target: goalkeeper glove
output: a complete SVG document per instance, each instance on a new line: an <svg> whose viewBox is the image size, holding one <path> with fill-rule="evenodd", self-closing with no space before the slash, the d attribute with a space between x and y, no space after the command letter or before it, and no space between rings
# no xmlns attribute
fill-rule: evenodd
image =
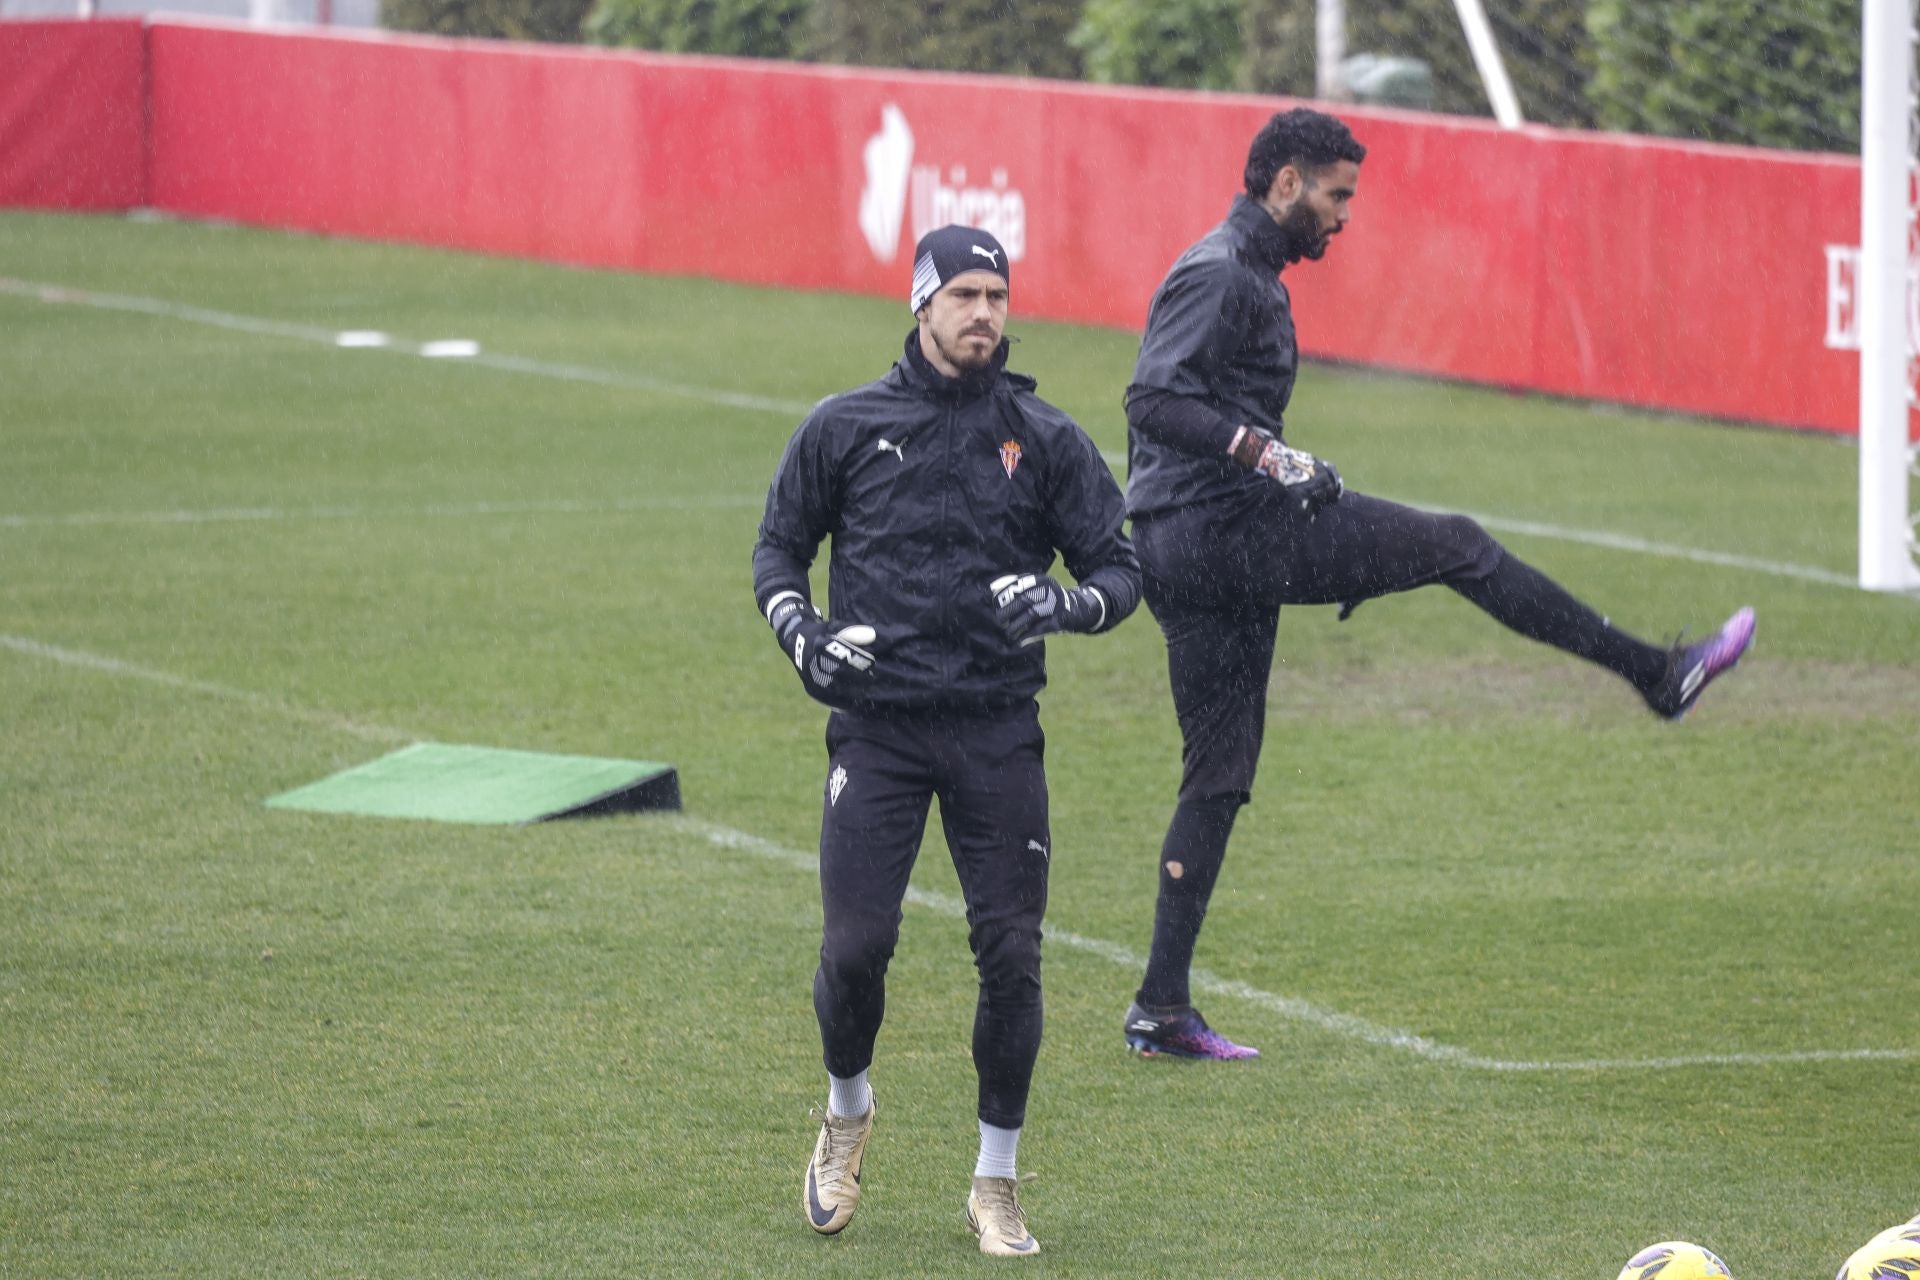
<svg viewBox="0 0 1920 1280"><path fill-rule="evenodd" d="M872 644L877 634L870 625L837 625L824 620L817 609L794 591L778 593L767 606L767 619L783 652L791 659L808 694L824 702L838 675L847 670L863 678L871 673L874 663L873 654L865 647Z"/></svg>
<svg viewBox="0 0 1920 1280"><path fill-rule="evenodd" d="M1289 501L1311 520L1321 508L1338 500L1344 489L1337 470L1331 463L1289 446L1261 428L1243 425L1237 430L1228 450L1231 457L1241 465L1265 475L1282 486Z"/></svg>
<svg viewBox="0 0 1920 1280"><path fill-rule="evenodd" d="M1048 635L1066 632L1096 632L1106 621L1107 607L1104 596L1094 587L1065 588L1047 575L1003 575L990 585L996 608L996 619L1007 635L1022 645L1034 644Z"/></svg>

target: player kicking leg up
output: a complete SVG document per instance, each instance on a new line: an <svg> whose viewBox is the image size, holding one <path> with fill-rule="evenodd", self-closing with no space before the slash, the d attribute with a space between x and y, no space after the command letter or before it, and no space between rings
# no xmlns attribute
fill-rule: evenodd
<svg viewBox="0 0 1920 1280"><path fill-rule="evenodd" d="M1363 601L1432 584L1446 585L1510 629L1615 672L1631 685L1654 713L1672 720L1684 715L1713 681L1734 667L1750 646L1756 628L1752 609L1739 609L1710 637L1693 645L1661 647L1626 633L1506 549L1468 517L1433 514L1352 492L1310 514L1278 493L1235 517L1181 512L1135 521L1135 542L1145 570L1145 596L1167 639L1171 686L1184 744L1182 786L1162 850L1154 931L1146 973L1125 1021L1126 1042L1138 1053L1231 1060L1258 1055L1212 1030L1190 1004L1187 971L1238 810L1248 802L1263 738L1268 674L1282 605L1341 604L1349 611Z"/></svg>
<svg viewBox="0 0 1920 1280"><path fill-rule="evenodd" d="M1284 442L1285 416L1298 370L1298 341L1283 269L1322 257L1348 224L1366 150L1341 120L1307 107L1276 114L1254 137L1228 217L1180 255L1154 294L1127 398L1130 469L1127 498L1148 601L1167 638L1172 689L1183 738L1183 783L1161 854L1153 945L1143 982L1124 1021L1127 1044L1139 1051L1224 1060L1257 1056L1213 1031L1190 1005L1186 972L1238 809L1247 802L1264 726L1266 675L1282 604L1340 604L1344 612L1375 596L1443 582L1508 627L1613 670L1629 681L1656 714L1676 720L1743 655L1753 638L1754 614L1743 608L1701 644L1663 649L1626 634L1496 543L1470 519L1422 512L1345 491L1336 467Z"/></svg>

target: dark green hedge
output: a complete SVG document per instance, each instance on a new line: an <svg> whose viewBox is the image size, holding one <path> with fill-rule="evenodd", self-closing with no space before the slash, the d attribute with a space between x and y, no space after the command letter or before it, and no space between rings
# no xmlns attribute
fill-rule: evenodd
<svg viewBox="0 0 1920 1280"><path fill-rule="evenodd" d="M643 48L664 51L780 58L790 58L802 52L811 0L600 0L581 31L587 42L608 46Z"/></svg>
<svg viewBox="0 0 1920 1280"><path fill-rule="evenodd" d="M1086 79L1104 83L1216 89L1241 88L1241 25L1244 0L1165 0L1161 3L1144 3L1140 0L1085 0L1081 18L1068 39L1084 58Z"/></svg>
<svg viewBox="0 0 1920 1280"><path fill-rule="evenodd" d="M517 0L383 0L383 24L401 30L548 41L590 40L602 44L918 69L998 73L1131 84L1236 89L1311 98L1315 89L1315 0L596 0ZM1532 122L1771 146L1851 151L1858 145L1860 0L1485 0L1524 115ZM1432 68L1435 110L1484 117L1490 109L1452 0L1356 0L1348 6L1347 52L1417 58Z"/></svg>
<svg viewBox="0 0 1920 1280"><path fill-rule="evenodd" d="M454 36L471 36L551 42L574 42L580 39L581 24L594 0L381 0L381 24L389 29Z"/></svg>
<svg viewBox="0 0 1920 1280"><path fill-rule="evenodd" d="M814 0L806 56L819 61L874 66L994 73L1078 79L1082 72L1080 57L1067 38L1079 19L1082 0Z"/></svg>
<svg viewBox="0 0 1920 1280"><path fill-rule="evenodd" d="M1680 137L1790 148L1853 151L1858 145L1861 6L1858 0L1797 0L1791 5L1768 0L1590 0L1588 20L1593 44L1594 73L1590 90L1599 122L1608 127Z"/></svg>

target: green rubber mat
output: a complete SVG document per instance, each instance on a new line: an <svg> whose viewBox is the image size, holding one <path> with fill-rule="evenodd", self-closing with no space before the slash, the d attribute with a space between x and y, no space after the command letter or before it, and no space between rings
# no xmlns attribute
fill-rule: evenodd
<svg viewBox="0 0 1920 1280"><path fill-rule="evenodd" d="M605 813L681 808L677 773L671 765L652 762L565 755L437 743L421 743L265 800L267 807L334 813L479 824L515 824Z"/></svg>

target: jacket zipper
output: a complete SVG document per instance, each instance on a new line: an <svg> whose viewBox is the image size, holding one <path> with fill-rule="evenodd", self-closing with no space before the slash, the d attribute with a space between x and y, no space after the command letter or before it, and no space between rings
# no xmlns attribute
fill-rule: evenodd
<svg viewBox="0 0 1920 1280"><path fill-rule="evenodd" d="M954 560L954 541L949 509L955 477L953 458L953 438L957 428L956 406L951 402L947 405L944 435L944 474L941 489L941 533L943 541L942 562L948 565L947 578L951 584L958 570ZM943 591L941 612L943 635L954 635L953 590ZM946 692L951 693L957 686L959 671L951 668L945 675ZM958 661L950 652L949 663Z"/></svg>

